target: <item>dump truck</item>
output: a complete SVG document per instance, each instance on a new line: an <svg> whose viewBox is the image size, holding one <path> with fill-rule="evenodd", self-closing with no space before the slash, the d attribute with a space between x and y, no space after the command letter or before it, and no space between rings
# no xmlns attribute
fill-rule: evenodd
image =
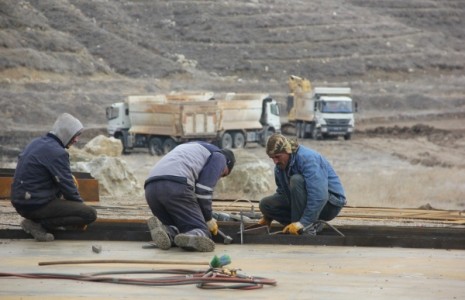
<svg viewBox="0 0 465 300"><path fill-rule="evenodd" d="M235 93L215 94L211 92L196 93L188 92L178 92L166 94L127 96L124 102L115 103L105 109L108 122L107 130L109 135L121 140L123 147L123 153L129 153L135 148L148 148L150 155L162 155L167 153L180 143L197 140L207 141L217 145L221 148L243 148L249 143L257 143L265 147L268 137L275 132L280 132L281 125L278 106L275 100L267 94L248 93Z"/></svg>
<svg viewBox="0 0 465 300"><path fill-rule="evenodd" d="M354 123L353 104L350 87L312 87L311 82L307 79L292 75L289 77L288 84L290 93L287 98L288 122L284 126L289 126L294 127L297 138L307 138L322 139L322 138L343 136L345 140L350 140L354 130L355 121Z"/></svg>

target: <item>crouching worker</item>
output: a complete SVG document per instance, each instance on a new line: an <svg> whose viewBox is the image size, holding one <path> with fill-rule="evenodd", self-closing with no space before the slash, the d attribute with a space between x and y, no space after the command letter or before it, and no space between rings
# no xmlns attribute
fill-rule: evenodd
<svg viewBox="0 0 465 300"><path fill-rule="evenodd" d="M328 161L320 154L315 151L298 144L295 140L289 140L281 134L274 134L268 139L266 150L268 155L273 161L275 165L274 173L277 189L275 194L264 198L260 201L259 207L264 217L258 223L269 226L273 220L285 225L283 232L297 235L305 233L310 234L315 234L323 228L320 220L327 221L334 219L346 203L346 199L343 187L338 176Z"/></svg>
<svg viewBox="0 0 465 300"><path fill-rule="evenodd" d="M230 174L235 163L235 157L232 151L226 149L222 150L215 146L204 142L191 142L179 145L167 154L152 168L144 185L146 201L155 217L150 218L147 222L153 240L160 249L167 250L173 246L177 246L190 251L210 252L214 250L215 244L211 237L219 232L216 221L212 216L212 203L213 191L219 179Z"/></svg>
<svg viewBox="0 0 465 300"><path fill-rule="evenodd" d="M84 229L89 224L96 220L97 214L95 209L84 204L79 192L70 168L69 153L65 150L76 143L83 129L81 122L70 114L64 113L58 117L51 130L44 136L34 139L22 152L19 156L11 189L11 201L16 210L24 219L21 223L22 229L33 236L38 241L54 241L54 235L49 232L58 229Z"/></svg>

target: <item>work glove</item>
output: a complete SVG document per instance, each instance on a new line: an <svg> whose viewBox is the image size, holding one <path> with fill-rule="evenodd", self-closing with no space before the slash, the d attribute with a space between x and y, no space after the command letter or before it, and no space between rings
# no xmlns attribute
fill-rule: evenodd
<svg viewBox="0 0 465 300"><path fill-rule="evenodd" d="M294 235L298 235L300 234L299 232L304 226L299 222L295 222L288 225L284 228L282 232L285 233L289 233Z"/></svg>
<svg viewBox="0 0 465 300"><path fill-rule="evenodd" d="M217 235L218 233L218 227L216 219L213 218L207 222L206 223L210 232L213 234L211 235Z"/></svg>
<svg viewBox="0 0 465 300"><path fill-rule="evenodd" d="M73 181L77 189L78 188L79 190L79 184L76 177L73 175L72 174Z"/></svg>
<svg viewBox="0 0 465 300"><path fill-rule="evenodd" d="M258 221L258 225L265 225L269 227L271 226L272 220L269 219L265 217L263 217Z"/></svg>

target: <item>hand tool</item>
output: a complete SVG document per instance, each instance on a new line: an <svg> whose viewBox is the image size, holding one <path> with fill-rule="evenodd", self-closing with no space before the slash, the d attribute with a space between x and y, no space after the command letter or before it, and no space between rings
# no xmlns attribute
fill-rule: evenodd
<svg viewBox="0 0 465 300"><path fill-rule="evenodd" d="M233 240L230 236L226 235L220 230L218 228L218 234L220 234L224 239L224 244L231 244Z"/></svg>
<svg viewBox="0 0 465 300"><path fill-rule="evenodd" d="M241 235L246 234L256 235L265 234L270 234L270 228L266 225L262 225L257 224L249 226L242 228L240 232L236 233ZM254 226L257 225L259 226Z"/></svg>

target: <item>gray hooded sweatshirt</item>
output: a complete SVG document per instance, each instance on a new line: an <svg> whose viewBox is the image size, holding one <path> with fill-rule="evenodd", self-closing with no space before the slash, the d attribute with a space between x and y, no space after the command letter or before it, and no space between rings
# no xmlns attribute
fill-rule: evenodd
<svg viewBox="0 0 465 300"><path fill-rule="evenodd" d="M63 145L67 148L69 147L69 143L71 142L72 138L78 134L80 134L83 129L82 123L77 119L68 113L64 113L59 116L54 124L50 133L54 135L59 138Z"/></svg>

